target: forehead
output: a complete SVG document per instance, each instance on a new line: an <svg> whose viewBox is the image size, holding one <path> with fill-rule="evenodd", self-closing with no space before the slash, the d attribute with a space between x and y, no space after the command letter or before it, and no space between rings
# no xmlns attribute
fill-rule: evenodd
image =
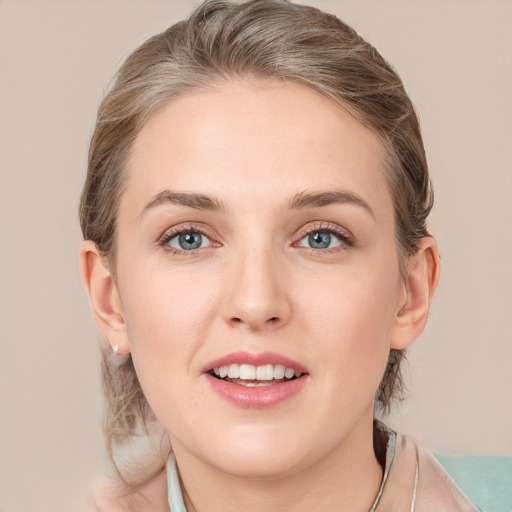
<svg viewBox="0 0 512 512"><path fill-rule="evenodd" d="M228 202L253 198L261 205L306 190L345 188L363 195L378 209L388 207L390 203L384 172L384 148L378 137L332 100L305 86L287 82L238 81L225 83L208 90L189 93L172 100L151 118L137 136L128 158L126 197L121 201L129 204L129 210L140 210L149 198L165 189L202 193L218 197Z"/></svg>

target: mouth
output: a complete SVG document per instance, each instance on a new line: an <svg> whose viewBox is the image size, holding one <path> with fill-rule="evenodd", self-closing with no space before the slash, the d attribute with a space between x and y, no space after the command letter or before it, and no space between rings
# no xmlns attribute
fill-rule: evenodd
<svg viewBox="0 0 512 512"><path fill-rule="evenodd" d="M219 380L230 383L248 387L266 387L298 379L305 374L295 369L279 364L266 364L258 366L243 363L241 364L233 363L233 364L218 366L211 369L208 373L213 377Z"/></svg>
<svg viewBox="0 0 512 512"><path fill-rule="evenodd" d="M238 407L258 409L272 407L286 401L299 394L306 387L309 380L309 371L299 363L284 356L276 353L253 354L243 351L233 353L209 363L203 370L206 381L214 392L223 399Z"/></svg>

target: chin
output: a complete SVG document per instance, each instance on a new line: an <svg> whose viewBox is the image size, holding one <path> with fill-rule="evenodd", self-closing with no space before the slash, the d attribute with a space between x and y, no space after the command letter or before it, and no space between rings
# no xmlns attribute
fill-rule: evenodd
<svg viewBox="0 0 512 512"><path fill-rule="evenodd" d="M205 462L232 476L249 480L273 480L283 478L300 472L307 463L306 449L309 443L297 433L291 433L284 425L279 428L279 432L262 432L261 427L252 432L245 430L242 435L228 434L219 441L208 445L209 450L198 456ZM314 447L310 447L309 453L318 452ZM299 444L298 439L303 439ZM216 449L212 449L216 444Z"/></svg>
<svg viewBox="0 0 512 512"><path fill-rule="evenodd" d="M263 450L259 450L259 454L248 455L224 458L219 465L216 460L218 469L235 477L246 480L259 481L277 480L288 477L301 471L303 462L298 458L296 453L281 454L277 455Z"/></svg>

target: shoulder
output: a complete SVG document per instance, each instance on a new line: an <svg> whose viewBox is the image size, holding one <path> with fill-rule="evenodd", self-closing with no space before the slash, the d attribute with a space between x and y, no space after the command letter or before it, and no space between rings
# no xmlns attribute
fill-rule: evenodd
<svg viewBox="0 0 512 512"><path fill-rule="evenodd" d="M418 512L424 510L428 510L432 503L436 503L439 508L435 510L474 512L480 509L467 497L440 463L430 452L421 447L415 445L417 451L418 465L417 508Z"/></svg>
<svg viewBox="0 0 512 512"><path fill-rule="evenodd" d="M408 437L397 434L393 436L393 445L388 448L388 456L392 458L389 464L387 479L377 508L377 512L397 512L401 511L430 512L434 510L438 512L476 512L480 510L461 490L435 457L429 452L415 443Z"/></svg>

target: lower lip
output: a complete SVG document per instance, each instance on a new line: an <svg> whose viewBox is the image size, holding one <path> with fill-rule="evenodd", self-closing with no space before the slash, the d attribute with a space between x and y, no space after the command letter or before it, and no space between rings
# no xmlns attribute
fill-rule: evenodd
<svg viewBox="0 0 512 512"><path fill-rule="evenodd" d="M276 405L298 394L304 387L307 381L306 374L299 378L267 386L249 387L224 381L216 378L208 374L203 374L214 391L222 398L240 407L249 408L268 408Z"/></svg>

